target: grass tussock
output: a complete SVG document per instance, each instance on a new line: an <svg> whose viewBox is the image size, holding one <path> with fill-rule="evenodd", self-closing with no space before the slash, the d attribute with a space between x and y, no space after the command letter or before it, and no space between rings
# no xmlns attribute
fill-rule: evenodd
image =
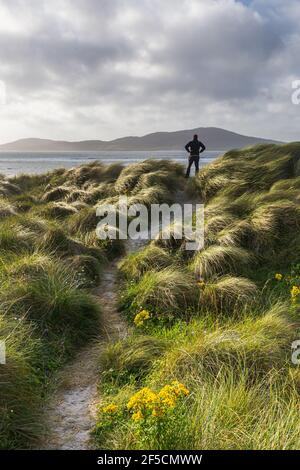
<svg viewBox="0 0 300 470"><path fill-rule="evenodd" d="M159 271L173 264L173 257L166 251L158 247L153 245L149 245L146 249L140 252L132 254L125 258L119 265L119 270L122 275L126 278L130 280L137 280L141 278L143 274L149 271Z"/></svg>
<svg viewBox="0 0 300 470"><path fill-rule="evenodd" d="M147 160L143 162L131 165L124 169L121 173L115 184L115 189L118 194L123 194L138 193L139 190L148 188L156 185L165 187L170 190L173 191L177 189L178 181L183 175L183 170L181 165L172 162L161 160L160 161L154 160Z"/></svg>
<svg viewBox="0 0 300 470"><path fill-rule="evenodd" d="M168 267L158 271L149 271L144 274L138 282L129 284L121 299L121 306L130 310L136 311L138 309L150 309L155 315L162 314L171 314L183 315L187 308L195 303L197 299L197 291L195 282L192 275L187 270L186 272L172 267Z"/></svg>
<svg viewBox="0 0 300 470"><path fill-rule="evenodd" d="M50 190L44 193L42 200L45 202L51 202L58 201L63 199L69 194L70 190L70 188L61 186Z"/></svg>
<svg viewBox="0 0 300 470"><path fill-rule="evenodd" d="M203 309L207 309L214 310L222 315L223 312L233 311L238 308L241 309L254 302L259 300L259 292L255 283L249 279L241 277L224 276L218 278L212 282L204 283L200 303Z"/></svg>
<svg viewBox="0 0 300 470"><path fill-rule="evenodd" d="M200 278L206 280L224 274L234 274L239 273L241 269L245 268L253 262L253 257L250 252L240 247L232 246L225 246L213 245L208 248L200 252L195 257L192 264L195 274Z"/></svg>
<svg viewBox="0 0 300 470"><path fill-rule="evenodd" d="M95 231L99 220L97 217L95 208L91 207L87 207L78 213L73 215L68 222L68 227L71 233L75 234L79 232L82 233L87 233L93 230Z"/></svg>
<svg viewBox="0 0 300 470"><path fill-rule="evenodd" d="M58 220L66 218L70 216L78 213L78 209L74 206L70 204L68 204L64 202L54 202L48 204L44 206L39 206L36 210L35 208L34 213L48 219L58 219Z"/></svg>
<svg viewBox="0 0 300 470"><path fill-rule="evenodd" d="M166 348L166 342L162 339L144 335L130 337L124 341L119 341L108 345L100 357L99 366L105 378L105 382L115 387L123 385L133 380L138 382L142 380L151 369L155 360L162 356Z"/></svg>
<svg viewBox="0 0 300 470"><path fill-rule="evenodd" d="M96 285L100 282L101 276L105 262L105 257L103 260L99 260L97 257L85 254L76 255L66 259L66 264L70 266L75 273L79 283L85 287L90 287Z"/></svg>
<svg viewBox="0 0 300 470"><path fill-rule="evenodd" d="M165 379L170 380L174 377L182 377L197 374L198 378L209 376L213 379L221 371L233 373L236 371L238 377L242 368L248 375L248 380L261 380L274 368L284 367L289 355L290 345L295 336L294 323L286 316L286 304L275 304L270 310L265 312L258 318L246 317L241 321L227 325L215 325L208 333L203 324L197 320L189 326L184 335L179 341L178 345L174 344L161 360L160 369L164 375L169 374ZM192 334L193 329L198 331L197 335Z"/></svg>
<svg viewBox="0 0 300 470"><path fill-rule="evenodd" d="M2 200L0 200L0 218L3 219L11 216L16 214L16 210L14 206L4 199Z"/></svg>
<svg viewBox="0 0 300 470"><path fill-rule="evenodd" d="M19 186L18 185L11 182L10 182L0 175L0 196L8 197L20 194L21 190Z"/></svg>
<svg viewBox="0 0 300 470"><path fill-rule="evenodd" d="M48 270L40 269L37 277L34 275L30 276L30 282L24 282L24 277L20 278L19 282L16 282L14 286L3 284L3 289L2 300L3 304L9 312L17 317L21 318L25 315L28 318L34 320L40 329L51 328L51 332L65 334L68 329L68 335L74 336L79 344L95 331L95 323L97 323L98 313L98 305L90 296L80 289L81 284L72 271L62 265L54 263Z"/></svg>

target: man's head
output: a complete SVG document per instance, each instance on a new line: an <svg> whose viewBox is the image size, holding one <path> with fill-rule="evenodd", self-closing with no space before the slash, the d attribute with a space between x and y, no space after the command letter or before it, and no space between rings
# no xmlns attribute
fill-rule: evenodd
<svg viewBox="0 0 300 470"><path fill-rule="evenodd" d="M193 140L198 140L198 136L196 133L193 138Z"/></svg>

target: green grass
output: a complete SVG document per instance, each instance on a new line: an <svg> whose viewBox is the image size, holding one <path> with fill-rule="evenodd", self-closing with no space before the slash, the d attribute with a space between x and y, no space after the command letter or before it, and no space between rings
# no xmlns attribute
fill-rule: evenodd
<svg viewBox="0 0 300 470"><path fill-rule="evenodd" d="M70 188L61 186L50 190L43 195L42 201L45 202L50 202L59 201L64 199L68 196L70 192Z"/></svg>
<svg viewBox="0 0 300 470"><path fill-rule="evenodd" d="M184 243L173 240L156 240L143 250L124 259L120 265L120 308L134 329L131 337L109 346L100 361L102 374L99 386L103 405L114 403L118 410L110 415L100 409L93 435L98 448L113 449L298 449L300 444L299 408L300 376L298 368L291 363L291 343L299 337L299 296L292 301L291 290L294 285L300 287L300 243L299 232L300 216L299 179L300 143L284 145L262 145L228 152L213 163L200 171L199 175L188 182L185 192L205 205L205 245L202 251L188 256L183 251ZM135 422L127 407L129 399L145 387L156 393L175 379L189 388L189 396L158 417L144 415ZM126 169L117 182L117 191L139 193L142 182L156 184L148 162L141 168ZM144 308L150 317L135 326L134 318ZM282 280L275 280L275 273L282 273Z"/></svg>
<svg viewBox="0 0 300 470"><path fill-rule="evenodd" d="M169 330L152 330L152 337L136 336L108 348L101 363L103 381L101 391L105 403L115 403L122 412L110 418L110 426L103 419L103 414L99 412L99 421L93 434L98 448L124 449L293 449L299 446L299 419L298 414L299 398L289 359L291 341L296 337L293 322L287 317L285 304L277 304L266 312L256 313L256 319L249 315L238 322L231 321L218 325L208 318L204 320L194 320L188 325L177 323ZM144 386L157 390L176 379L186 385L190 393L187 399L162 419L158 428L154 420L150 423L144 422L136 424L126 409L126 405L130 397ZM156 340L162 345L157 349ZM140 369L135 368L136 361Z"/></svg>
<svg viewBox="0 0 300 470"><path fill-rule="evenodd" d="M104 268L105 258L100 260L93 256L89 255L76 255L66 259L66 264L70 266L72 270L76 273L77 278L81 285L85 287L91 287L97 285L100 281L102 272Z"/></svg>
<svg viewBox="0 0 300 470"><path fill-rule="evenodd" d="M193 276L187 271L167 267L159 271L149 271L143 275L138 282L128 284L122 295L120 302L121 308L127 309L131 312L137 313L143 309L148 309L152 311L154 315L164 315L168 316L173 314L182 315L189 307L193 307L197 301L199 294Z"/></svg>
<svg viewBox="0 0 300 470"><path fill-rule="evenodd" d="M64 202L54 202L46 205L37 207L34 211L35 214L44 217L48 219L55 219L59 220L64 219L74 214L77 214L78 210L77 209L74 205L68 204Z"/></svg>
<svg viewBox="0 0 300 470"><path fill-rule="evenodd" d="M99 363L100 370L102 371L105 379L105 385L110 393L112 389L117 391L119 387L129 382L136 382L140 383L151 369L153 365L153 361L160 357L166 349L166 341L160 338L154 336L140 335L134 335L123 341L118 341L107 346L100 358Z"/></svg>
<svg viewBox="0 0 300 470"><path fill-rule="evenodd" d="M99 400L101 404L93 436L97 449L295 449L300 445L299 406L300 372L291 362L291 342L299 337L299 298L291 299L291 288L300 285L300 194L300 143L285 145L264 145L231 151L200 171L199 175L188 182L185 190L192 198L205 203L205 247L198 253L185 253L183 241L157 239L138 252L123 258L119 263L119 308L130 325L127 338L109 342L99 358ZM69 170L61 169L42 175L22 175L9 180L0 177L0 339L6 340L8 365L0 367L0 448L30 448L38 439L40 432L40 413L50 391L55 372L101 328L100 307L90 291L100 280L107 261L124 255L124 243L120 240L98 240L95 231L98 222L96 206L108 204L116 205L120 195L128 195L130 203L152 204L174 201L177 190L184 188L183 167L173 162L149 160L123 168L119 165L106 166L97 162ZM126 403L145 386L156 394L175 380L188 387L189 394L177 400L173 408L166 405L162 414L134 421ZM100 409L107 404L117 404L117 413L109 415ZM142 323L135 319L142 311L145 318ZM282 273L282 280L275 280L275 273Z"/></svg>
<svg viewBox="0 0 300 470"><path fill-rule="evenodd" d="M216 276L229 273L233 274L238 273L246 267L252 264L255 258L248 251L243 248L234 246L226 246L212 245L212 246L202 251L197 255L195 257L192 264L195 274L202 279L210 279Z"/></svg>
<svg viewBox="0 0 300 470"><path fill-rule="evenodd" d="M27 318L34 321L42 331L46 328L65 334L74 335L79 342L81 342L94 331L98 315L98 309L97 304L90 295L80 289L81 285L79 279L78 281L71 270L57 262L40 267L35 275L34 272L30 275L21 275L19 279L12 285L11 279L4 281L2 285L2 304L7 312L18 318Z"/></svg>
<svg viewBox="0 0 300 470"><path fill-rule="evenodd" d="M90 294L82 289L82 281L77 280L77 273L54 258L44 254L35 253L31 255L16 255L9 260L2 258L0 308L0 339L6 341L7 363L0 366L1 395L0 402L0 448L27 448L39 439L42 407L53 374L72 354L79 347L95 334L99 320L99 305Z"/></svg>
<svg viewBox="0 0 300 470"><path fill-rule="evenodd" d="M172 265L175 259L166 251L154 245L150 245L146 249L136 253L130 255L120 262L119 266L119 270L122 275L126 278L132 280L137 280L141 278L144 273L150 270L159 271Z"/></svg>
<svg viewBox="0 0 300 470"><path fill-rule="evenodd" d="M0 400L0 449L30 448L38 440L40 432L40 413L51 388L51 384L56 372L74 353L101 329L100 307L90 290L100 282L103 270L108 261L125 254L123 240L98 240L95 231L98 221L95 205L117 202L119 191L117 183L130 172L139 174L137 189L130 195L133 202L143 202L147 204L163 201L177 188L177 178L181 179L182 168L178 165L162 161L156 165L154 161L133 166L130 171L118 164L106 166L97 162L69 170L61 169L42 175L21 175L10 180L0 177L0 339L6 340L7 354L7 365L0 366L1 395ZM130 344L123 358L124 368L134 375L142 375L150 364L151 353L146 354L134 363L130 362ZM146 338L140 343L145 349L147 341L156 344L158 350L161 342ZM168 266L166 255L161 267ZM149 167L149 177L143 170ZM159 249L152 248L158 255Z"/></svg>

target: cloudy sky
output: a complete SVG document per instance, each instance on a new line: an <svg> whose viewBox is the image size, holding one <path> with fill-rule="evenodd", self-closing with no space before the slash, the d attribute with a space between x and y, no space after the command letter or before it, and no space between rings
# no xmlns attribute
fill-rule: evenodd
<svg viewBox="0 0 300 470"><path fill-rule="evenodd" d="M75 140L95 138L110 139L126 135L139 135L160 130L174 130L204 126L217 126L250 135L290 140L300 140L300 106L291 104L292 81L300 78L300 0L55 0L0 0L0 142L29 137Z"/></svg>

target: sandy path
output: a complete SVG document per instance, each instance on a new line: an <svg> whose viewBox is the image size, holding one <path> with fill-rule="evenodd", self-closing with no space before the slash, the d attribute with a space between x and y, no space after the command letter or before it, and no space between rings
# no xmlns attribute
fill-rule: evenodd
<svg viewBox="0 0 300 470"><path fill-rule="evenodd" d="M79 352L70 363L63 368L58 377L58 383L45 412L44 420L46 427L42 441L38 446L39 449L80 450L90 449L90 432L95 421L96 403L100 401L97 392L97 384L99 380L98 361L102 348L110 341L125 337L128 333L126 324L118 313L116 306L116 283L117 261L110 264L104 272L101 283L94 292L101 305L102 313L101 317L102 327L98 337ZM145 245L145 241L141 240L135 241L127 240L127 253L135 252ZM174 202L186 202L182 191L178 191Z"/></svg>
<svg viewBox="0 0 300 470"><path fill-rule="evenodd" d="M47 427L43 441L38 448L47 449L60 449L83 450L89 448L90 434L95 418L95 405L97 401L97 383L99 379L98 366L98 360L101 353L101 349L108 341L126 336L127 332L126 324L121 319L116 309L116 278L117 266L115 261L105 270L101 283L95 291L101 305L102 312L101 319L103 324L101 336L82 349L69 364L64 367L58 378L58 385L46 410L45 419Z"/></svg>

